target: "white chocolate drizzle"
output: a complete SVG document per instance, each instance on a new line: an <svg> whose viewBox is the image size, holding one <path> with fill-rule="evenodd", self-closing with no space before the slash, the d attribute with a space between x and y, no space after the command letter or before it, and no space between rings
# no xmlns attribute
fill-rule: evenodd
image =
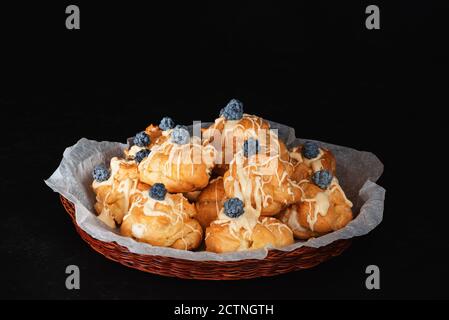
<svg viewBox="0 0 449 320"><path fill-rule="evenodd" d="M191 141L189 143L182 145L171 142L169 137L162 145L154 145L149 156L143 160L139 165L139 170L143 170L146 171L154 156L158 154L163 154L168 155L168 160L164 163L161 174L177 179L179 181L181 178L181 165L190 165L190 173L193 177L195 170L195 164L205 164L206 170L206 174L210 176L211 171L214 165L215 149L212 145L201 146L201 141L199 137L190 137ZM172 177L173 169L174 164L176 166L175 171L175 177Z"/></svg>
<svg viewBox="0 0 449 320"><path fill-rule="evenodd" d="M144 224L138 223L134 223L131 228L131 232L134 237L138 239L142 238L146 230L146 228Z"/></svg>
<svg viewBox="0 0 449 320"><path fill-rule="evenodd" d="M146 149L145 147L141 147L136 145L132 145L127 152L127 156L131 159L134 159L136 154L140 151Z"/></svg>
<svg viewBox="0 0 449 320"><path fill-rule="evenodd" d="M294 205L290 208L289 208L287 213L288 215L288 219L287 224L295 231L304 232L308 231L299 223L298 218L298 214L296 205Z"/></svg>
<svg viewBox="0 0 449 320"><path fill-rule="evenodd" d="M132 214L133 209L136 207L143 207L143 214L148 217L157 217L161 216L165 217L170 220L170 224L176 224L181 223L183 227L187 227L194 232L202 233L200 231L195 229L190 225L185 223L186 219L191 218L184 209L184 198L181 194L177 194L181 197L179 202L175 202L172 197L174 195L168 194L166 195L164 200L156 200L150 197L149 196L148 191L139 191L139 195L132 204L128 214L126 215L124 219L128 218L128 216ZM162 211L155 208L158 203L170 207L169 212ZM185 235L183 231L180 239L181 239L185 245L185 249L187 249L188 245L184 238Z"/></svg>
<svg viewBox="0 0 449 320"><path fill-rule="evenodd" d="M105 181L101 182L94 180L92 186L95 190L101 187L106 186L110 186L111 188L105 196L103 200L102 210L97 217L111 227L115 227L114 217L112 217L109 209L109 205L107 205L109 198L112 194L119 193L121 194L124 201L124 213L128 212L129 206L130 205L129 200L131 195L136 192L137 188L138 180L134 179L128 177L118 182L116 178L122 164L127 165L134 165L134 161L129 161L113 157L110 163L110 174L109 178ZM97 197L96 201L99 201L98 195Z"/></svg>
<svg viewBox="0 0 449 320"><path fill-rule="evenodd" d="M344 198L345 202L349 207L353 206L352 202L348 200L346 196L338 182L337 178L334 177L331 182L331 183L327 189L321 192L319 192L312 198L302 198L301 200L308 203L309 209L307 217L307 221L309 225L310 230L314 232L314 226L318 219L318 213L323 217L327 215L328 210L330 206L329 196L336 190L338 190ZM312 213L312 203L314 203L314 209Z"/></svg>

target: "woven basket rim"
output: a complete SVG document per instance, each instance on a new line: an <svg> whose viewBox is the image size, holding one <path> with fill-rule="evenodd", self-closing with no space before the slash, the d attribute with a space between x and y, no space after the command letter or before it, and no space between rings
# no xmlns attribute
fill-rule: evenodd
<svg viewBox="0 0 449 320"><path fill-rule="evenodd" d="M191 261L196 261L211 262L216 261L221 263L231 261L256 260L254 261L262 260L266 258L270 252L278 252L281 254L283 253L295 251L300 249L307 248L320 249L318 248L306 246L305 245L295 249L289 251L281 250L280 250L276 248L267 248L267 256L262 259L251 258L247 259L231 260L226 261L214 260L194 260L183 258L166 256L162 255L149 254L141 253L136 253L132 252L125 246L121 245L115 241L105 241L98 239L95 238L96 240L106 243L112 243L116 245L126 249L129 252L137 255L146 256L154 256L167 257L175 259ZM61 194L60 197L67 201L71 202ZM90 234L88 235L92 237L93 238L94 238ZM220 255L220 252L216 254ZM76 219L74 222L76 223Z"/></svg>
<svg viewBox="0 0 449 320"><path fill-rule="evenodd" d="M113 242L107 242L96 239L80 228L76 222L74 204L60 194L60 200L64 208L69 215L76 230L82 239L94 250L109 259L131 268L137 269L146 272L160 275L187 279L216 280L235 280L262 277L267 277L313 267L331 258L339 255L350 246L352 239L344 239L335 241L326 246L315 248L303 246L291 251L283 251L275 249L269 249L266 257L262 259L247 259L226 261L214 260L192 260L159 255L143 254L132 253L125 247Z"/></svg>

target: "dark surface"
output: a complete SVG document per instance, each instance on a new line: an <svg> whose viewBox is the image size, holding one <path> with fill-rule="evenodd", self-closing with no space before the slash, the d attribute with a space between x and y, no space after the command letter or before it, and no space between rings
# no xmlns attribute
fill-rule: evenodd
<svg viewBox="0 0 449 320"><path fill-rule="evenodd" d="M372 298L448 298L448 241L441 238L448 232L446 197L437 197L446 184L443 177L445 157L434 144L443 134L444 119L437 110L448 104L442 93L447 89L447 34L443 29L446 6L399 1L381 6L381 31L367 31L364 26L366 4L327 4L315 0L313 4L283 5L264 2L236 7L194 4L141 8L136 4L104 5L81 4L81 31L69 31L64 28L64 5L11 7L1 9L2 62L0 100L2 115L2 142L0 152L3 173L1 186L3 217L0 227L1 273L3 277L0 298L56 298L235 299ZM43 182L58 166L64 149L83 137L99 140L121 141L168 114L179 123L187 124L192 120L213 121L221 107L232 97L243 100L246 112L296 127L297 135L374 152L386 166L379 184L388 189L383 223L367 236L357 239L343 255L313 269L270 278L233 282L189 281L159 277L126 268L95 253L80 239L54 193ZM371 264L379 265L381 272L381 291L365 290L365 267ZM81 291L65 290L65 266L77 264L81 270Z"/></svg>

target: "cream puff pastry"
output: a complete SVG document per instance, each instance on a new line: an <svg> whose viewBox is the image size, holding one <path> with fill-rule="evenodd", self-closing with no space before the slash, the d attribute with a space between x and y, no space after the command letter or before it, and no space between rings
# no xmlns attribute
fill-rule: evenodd
<svg viewBox="0 0 449 320"><path fill-rule="evenodd" d="M100 165L94 169L92 187L96 196L95 209L100 220L112 228L119 227L122 235L151 245L186 250L199 249L204 238L207 251L221 253L259 249L268 246L278 248L292 244L295 238L303 240L323 235L346 226L352 219L352 204L346 197L335 176L336 162L334 155L328 150L311 141L289 150L278 136L277 131L270 128L270 123L262 118L244 113L242 103L234 98L221 110L219 118L209 128L201 129L202 137L191 136L188 127L176 125L170 117L164 117L158 125L150 125L132 139L131 147L125 150L125 159L111 158L110 169Z"/></svg>
<svg viewBox="0 0 449 320"><path fill-rule="evenodd" d="M279 155L272 156L261 154L254 154L245 156L244 152L239 152L235 156L230 165L229 169L224 176L224 188L228 198L236 197L243 200L246 205L250 205L262 215L269 216L275 215L288 206L299 201L302 195L302 191L296 183L290 179L290 163L282 161Z"/></svg>
<svg viewBox="0 0 449 320"><path fill-rule="evenodd" d="M207 186L214 163L215 151L214 147L210 145L202 146L201 141L199 137L190 137L187 128L179 126L169 132L171 133L164 142L153 146L148 156L141 161L138 167L139 173L139 179L143 182L152 185L156 183L163 183L169 193L181 193L201 190Z"/></svg>
<svg viewBox="0 0 449 320"><path fill-rule="evenodd" d="M336 161L334 156L330 150L320 147L314 142L309 141L302 145L292 148L289 154L291 161L294 166L294 171L292 175L292 179L298 182L306 179L310 179L311 175L316 172L322 170L326 170L330 172L335 176L336 172Z"/></svg>
<svg viewBox="0 0 449 320"><path fill-rule="evenodd" d="M196 210L194 205L189 203L187 199L181 194L171 194L164 192L159 192L159 198L151 193L154 189L165 190L162 184L156 184L147 192L142 192L134 194L132 198L132 204L128 214L123 218L123 222L120 229L121 235L132 237L136 240L157 246L168 247L185 250L195 250L200 244L203 237L203 232L201 226L194 218L196 214Z"/></svg>
<svg viewBox="0 0 449 320"><path fill-rule="evenodd" d="M217 220L212 222L206 230L206 235L205 240L206 246L206 250L211 252L220 253L259 249L270 245L276 248L283 247L292 244L294 240L292 232L289 227L277 219L270 217L260 217L251 229L247 229L239 223L234 223L229 220ZM243 225L247 224L244 221Z"/></svg>
<svg viewBox="0 0 449 320"><path fill-rule="evenodd" d="M110 162L110 171L104 167L96 167L94 171L94 179L92 187L96 195L96 202L94 206L100 220L110 227L114 228L122 223L122 219L127 212L130 206L130 199L134 193L141 191L147 190L149 186L138 181L138 177L137 164L133 161L128 161L113 157Z"/></svg>
<svg viewBox="0 0 449 320"><path fill-rule="evenodd" d="M337 179L334 177L329 185L324 189L310 182L304 182L299 184L304 192L300 202L291 206L279 215L279 219L288 225L292 230L296 238L301 239L308 239L312 237L316 237L343 228L352 220L353 216L351 208L353 204L347 198L344 192L340 186Z"/></svg>
<svg viewBox="0 0 449 320"><path fill-rule="evenodd" d="M138 152L147 149L151 149L154 145L162 143L165 139L164 131L163 131L156 125L150 124L144 131L137 133L135 137L132 140L133 143L132 146L124 150L125 157L131 160L135 158Z"/></svg>
<svg viewBox="0 0 449 320"><path fill-rule="evenodd" d="M212 180L206 188L202 190L197 199L195 204L197 209L197 214L196 218L204 229L208 227L212 221L216 220L219 214L223 207L224 203L226 199L226 194L224 190L223 177L217 177L216 179Z"/></svg>
<svg viewBox="0 0 449 320"><path fill-rule="evenodd" d="M242 149L244 142L250 138L258 140L262 149L260 153L267 153L272 149L276 149L276 152L280 154L283 160L288 161L289 157L288 151L284 143L277 137L277 133L270 129L269 123L260 117L243 113L243 103L233 98L228 104L220 113L220 117L216 119L213 125L203 131L203 145L212 144L217 151L216 166L214 170L216 174L222 175L227 171L229 163L231 162L237 152Z"/></svg>

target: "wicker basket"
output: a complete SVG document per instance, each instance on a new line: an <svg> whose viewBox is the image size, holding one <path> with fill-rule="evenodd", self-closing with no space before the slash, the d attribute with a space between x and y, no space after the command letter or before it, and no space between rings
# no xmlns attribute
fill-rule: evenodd
<svg viewBox="0 0 449 320"><path fill-rule="evenodd" d="M233 280L272 276L289 272L313 267L330 258L341 254L350 245L351 240L342 240L336 241L324 247L318 248L302 247L289 252L270 250L266 258L262 260L252 259L225 262L215 261L193 261L161 256L143 255L132 253L126 248L114 242L103 242L92 237L80 228L75 221L75 212L74 205L64 197L60 196L61 201L65 209L69 214L75 227L81 238L85 241L96 251L110 259L132 268L159 275L189 279L218 280Z"/></svg>

